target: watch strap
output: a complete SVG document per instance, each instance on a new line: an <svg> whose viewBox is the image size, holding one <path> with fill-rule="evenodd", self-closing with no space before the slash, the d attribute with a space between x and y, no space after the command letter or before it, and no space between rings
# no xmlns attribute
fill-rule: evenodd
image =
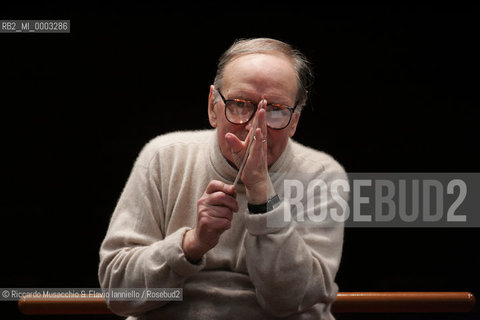
<svg viewBox="0 0 480 320"><path fill-rule="evenodd" d="M251 204L249 203L247 204L249 212L252 214L258 214L265 213L272 210L280 203L280 199L278 195L276 193L276 195L270 198L266 203L260 204Z"/></svg>

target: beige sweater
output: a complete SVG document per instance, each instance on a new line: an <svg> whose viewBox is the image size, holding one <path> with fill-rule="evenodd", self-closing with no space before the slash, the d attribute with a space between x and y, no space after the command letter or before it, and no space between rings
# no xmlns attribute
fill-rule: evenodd
<svg viewBox="0 0 480 320"><path fill-rule="evenodd" d="M109 228L100 250L99 280L102 288L183 288L183 301L109 301L109 307L117 314L147 319L269 319L279 315L291 319L331 319L330 306L335 299L338 288L334 281L339 265L343 240L343 224L330 221L323 223L299 223L284 221L283 204L265 214L248 214L244 185L237 186L239 210L234 216L231 229L223 233L217 246L208 252L197 265L186 260L182 250L182 240L185 232L195 225L197 200L201 197L208 183L214 179L232 183L238 171L231 167L221 154L215 130L190 132L177 132L157 137L147 144L138 157L111 219ZM286 177L321 177L330 172L344 172L342 167L327 154L308 148L290 140L284 153L269 170L276 191L283 200L283 182ZM334 205L330 197L327 205ZM326 203L316 203L317 207ZM273 227L271 221L277 221Z"/></svg>

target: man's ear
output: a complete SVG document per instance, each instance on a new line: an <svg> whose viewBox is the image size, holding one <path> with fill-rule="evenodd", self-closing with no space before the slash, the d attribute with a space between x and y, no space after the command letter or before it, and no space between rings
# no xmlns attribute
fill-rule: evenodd
<svg viewBox="0 0 480 320"><path fill-rule="evenodd" d="M211 85L210 88L209 96L208 101L208 114L210 125L215 128L217 125L217 116L215 108L215 103L216 93L213 85Z"/></svg>
<svg viewBox="0 0 480 320"><path fill-rule="evenodd" d="M289 137L291 138L295 134L296 130L300 117L300 113L298 112L293 112L291 122L288 128L289 132Z"/></svg>

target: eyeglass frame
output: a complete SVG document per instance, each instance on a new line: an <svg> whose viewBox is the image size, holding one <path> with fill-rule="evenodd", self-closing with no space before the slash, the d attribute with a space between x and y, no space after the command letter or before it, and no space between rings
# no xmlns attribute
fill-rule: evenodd
<svg viewBox="0 0 480 320"><path fill-rule="evenodd" d="M227 115L227 102L232 101L239 101L251 103L254 107L255 105L256 104L249 100L241 99L226 99L220 91L216 88L214 88L216 92L218 92L222 100L225 105L225 117L231 124L238 125L244 125L248 123L248 122L252 120L258 108L255 108L252 114L248 120L246 122L242 123L235 123L229 120L229 119ZM282 130L286 128L290 124L293 114L298 106L298 102L296 102L294 107L293 108L286 105L278 104L266 104L269 105L273 105L284 106L290 112L290 116L288 121L286 125L284 127L280 128L273 128L267 125L270 129L275 130Z"/></svg>

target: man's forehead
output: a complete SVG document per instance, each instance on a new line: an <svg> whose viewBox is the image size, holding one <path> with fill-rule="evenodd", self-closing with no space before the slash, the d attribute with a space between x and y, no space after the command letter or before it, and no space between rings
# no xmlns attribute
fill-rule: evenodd
<svg viewBox="0 0 480 320"><path fill-rule="evenodd" d="M225 71L237 71L235 72L246 70L250 71L261 70L284 69L289 71L294 72L293 62L286 56L280 53L253 53L251 54L241 55L232 59L232 60L228 62L225 68Z"/></svg>
<svg viewBox="0 0 480 320"><path fill-rule="evenodd" d="M224 73L224 84L226 89L242 90L248 92L256 91L256 89L269 89L269 91L274 91L278 90L284 94L292 94L296 96L297 84L295 71L291 62L286 56L269 54L247 54L239 57L229 62L226 67Z"/></svg>

